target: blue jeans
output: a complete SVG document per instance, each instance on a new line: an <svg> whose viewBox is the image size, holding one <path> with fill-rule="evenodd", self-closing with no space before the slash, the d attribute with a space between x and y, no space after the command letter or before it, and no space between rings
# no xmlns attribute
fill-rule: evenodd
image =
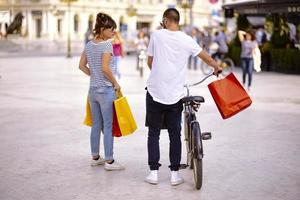
<svg viewBox="0 0 300 200"><path fill-rule="evenodd" d="M253 58L241 58L242 65L243 75L243 83L245 86L246 78L246 74L248 74L248 87L250 87L252 82L253 65Z"/></svg>
<svg viewBox="0 0 300 200"><path fill-rule="evenodd" d="M122 58L122 56L114 56L113 58L115 62L116 68L116 76L119 78L121 78L120 67L121 62Z"/></svg>
<svg viewBox="0 0 300 200"><path fill-rule="evenodd" d="M112 133L113 109L113 102L115 99L115 92L113 87L102 87L100 88L90 87L89 94L89 99L91 108L93 125L91 129L90 143L91 145L91 152L92 156L99 156L100 138L100 132L103 131L104 137L104 144L105 160L113 160L113 143L114 139Z"/></svg>

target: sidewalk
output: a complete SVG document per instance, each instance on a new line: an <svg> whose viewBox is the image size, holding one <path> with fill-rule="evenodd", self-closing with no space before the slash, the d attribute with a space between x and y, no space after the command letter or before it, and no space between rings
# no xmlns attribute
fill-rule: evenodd
<svg viewBox="0 0 300 200"><path fill-rule="evenodd" d="M90 153L89 138L90 128L82 125L88 87L88 77L78 70L79 57L68 58L52 56L48 57L0 58L0 200L67 200L71 199L90 200L98 199L109 200L183 200L187 199L192 200L298 200L300 195L300 136L299 132L300 128L300 76L264 72L254 74L253 85L251 95L254 103L247 110L227 120L222 120L206 86L204 85L191 89L192 94L203 95L206 101L201 108L198 117L203 131L211 131L213 135L212 140L204 142L204 175L203 186L200 191L194 189L192 171L187 169L180 171L186 181L182 185L174 187L169 185L170 178L168 154L169 144L167 132L162 131L160 142L161 156L160 183L156 186L145 183L143 179L148 172L147 159L147 130L144 126L145 112L145 88L146 77L140 78L135 68L135 57L126 57L121 68L122 78L120 82L124 95L128 98L139 129L131 136L115 139L115 159L126 166L126 170L117 172L106 172L102 166L90 167ZM190 70L188 74L188 82L197 81L202 76L201 72ZM183 142L182 164L186 160L184 143ZM101 140L101 153L103 156L103 144ZM237 69L236 74L239 79L241 75ZM208 79L205 84L207 84L214 79Z"/></svg>
<svg viewBox="0 0 300 200"><path fill-rule="evenodd" d="M0 39L0 58L17 57L30 57L34 56L38 57L43 56L67 56L67 42L64 40L46 40L42 39L30 40L22 38L17 38L15 39ZM80 40L71 41L71 56L78 56L83 50L84 46L84 42Z"/></svg>

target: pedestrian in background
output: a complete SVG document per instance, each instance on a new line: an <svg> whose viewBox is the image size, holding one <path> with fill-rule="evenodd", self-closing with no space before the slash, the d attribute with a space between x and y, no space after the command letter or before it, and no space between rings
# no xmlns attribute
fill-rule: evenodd
<svg viewBox="0 0 300 200"><path fill-rule="evenodd" d="M91 130L90 142L91 146L92 161L91 164L92 166L105 164L105 170L121 170L125 168L116 162L115 162L113 154L113 146L114 140L112 132L113 108L113 102L115 99L115 90L120 90L120 86L117 81L114 75L116 72L116 67L112 59L113 53L113 49L111 39L113 38L116 27L116 23L109 15L102 13L98 13L94 30L94 39L93 39L87 43L80 59L79 67L86 75L90 76L89 99L92 115L92 120L93 124ZM100 141L100 134L102 130L104 134L104 147L105 159L101 158L99 153Z"/></svg>
<svg viewBox="0 0 300 200"><path fill-rule="evenodd" d="M180 15L176 8L168 8L163 14L162 25L163 29L157 30L152 33L149 44L147 53L148 57L148 66L151 71L147 83L146 106L146 126L148 126L148 140L147 144L148 150L148 164L150 168L150 172L145 181L152 184L158 184L158 170L161 165L159 162L160 158L159 142L160 132L165 125L169 134L170 145L169 152L171 176L171 185L177 185L183 183L184 179L180 175L178 171L180 166L181 156L181 118L183 107L181 100L184 96L184 91L185 76L187 68L186 66L188 59L191 55L199 57L210 66L214 67L214 74L218 74L221 70L217 62L210 57L199 45L195 40L183 32L179 30L179 25Z"/></svg>
<svg viewBox="0 0 300 200"><path fill-rule="evenodd" d="M227 37L224 31L225 30L222 30L215 33L214 43L215 41L218 45L218 51L211 56L215 59L221 59L226 55L224 54L228 53Z"/></svg>
<svg viewBox="0 0 300 200"><path fill-rule="evenodd" d="M89 27L85 33L85 44L86 44L91 40L93 39L93 32Z"/></svg>
<svg viewBox="0 0 300 200"><path fill-rule="evenodd" d="M135 68L139 69L139 55L140 55L142 51L146 51L149 41L148 37L145 35L144 31L140 30L138 33L137 37L134 42L136 47L137 53L137 67Z"/></svg>
<svg viewBox="0 0 300 200"><path fill-rule="evenodd" d="M113 43L113 57L116 67L116 75L119 80L121 77L120 69L120 65L121 61L124 56L124 41L119 31L117 31L114 36Z"/></svg>
<svg viewBox="0 0 300 200"><path fill-rule="evenodd" d="M248 75L248 81L247 88L249 92L251 87L252 82L253 66L253 54L254 50L258 45L255 38L254 34L252 34L252 33L239 30L238 33L239 40L241 41L241 45L242 49L241 54L241 64L243 72L242 79L244 87L246 86L246 75Z"/></svg>
<svg viewBox="0 0 300 200"><path fill-rule="evenodd" d="M188 63L188 68L190 69L194 68L192 69L197 70L198 61L198 57L195 57L191 55L189 58ZM195 42L201 46L200 43L200 32L198 28L194 27L192 30L191 35L192 39L196 41Z"/></svg>

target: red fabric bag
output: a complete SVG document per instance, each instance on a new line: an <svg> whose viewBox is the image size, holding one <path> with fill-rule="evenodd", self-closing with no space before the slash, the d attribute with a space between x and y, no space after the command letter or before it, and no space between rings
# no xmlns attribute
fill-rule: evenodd
<svg viewBox="0 0 300 200"><path fill-rule="evenodd" d="M231 73L223 79L215 81L209 84L208 87L211 94L223 119L226 119L236 114L251 105L252 101L251 99L243 87L240 83L236 78L233 73Z"/></svg>
<svg viewBox="0 0 300 200"><path fill-rule="evenodd" d="M117 118L116 111L115 112L115 108L113 105L113 123L112 128L113 136L116 137L120 137L122 136L121 132Z"/></svg>

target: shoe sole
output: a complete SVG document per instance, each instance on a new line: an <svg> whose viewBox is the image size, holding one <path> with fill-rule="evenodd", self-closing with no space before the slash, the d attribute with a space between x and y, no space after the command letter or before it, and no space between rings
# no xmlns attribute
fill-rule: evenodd
<svg viewBox="0 0 300 200"><path fill-rule="evenodd" d="M153 181L145 179L144 181L153 185L157 185L158 183L158 181Z"/></svg>
<svg viewBox="0 0 300 200"><path fill-rule="evenodd" d="M92 166L104 165L105 163L106 162L102 163L94 164L89 164Z"/></svg>
<svg viewBox="0 0 300 200"><path fill-rule="evenodd" d="M171 182L172 187L173 186L176 186L181 184L185 182L183 181L179 182L173 183Z"/></svg>
<svg viewBox="0 0 300 200"><path fill-rule="evenodd" d="M118 171L125 170L125 168L113 168L115 169L109 168L103 168L107 171Z"/></svg>

